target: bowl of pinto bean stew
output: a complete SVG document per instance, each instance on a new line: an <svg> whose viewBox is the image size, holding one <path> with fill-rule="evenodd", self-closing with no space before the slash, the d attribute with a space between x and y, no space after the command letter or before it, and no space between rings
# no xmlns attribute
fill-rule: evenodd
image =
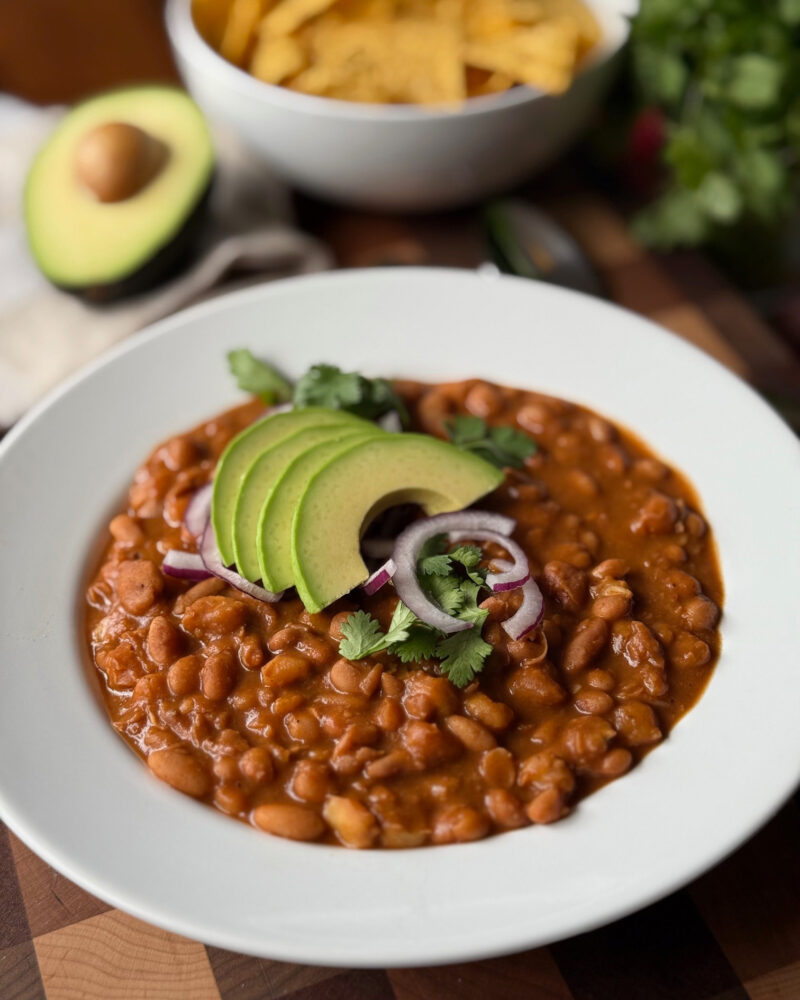
<svg viewBox="0 0 800 1000"><path fill-rule="evenodd" d="M800 535L791 500L800 484L797 441L750 389L700 352L630 313L582 296L523 280L413 269L328 275L251 289L190 309L117 350L52 396L7 437L0 451L0 517L9 567L0 603L0 655L7 686L0 708L0 752L15 763L0 778L2 818L50 863L90 891L146 920L219 946L291 961L379 967L466 960L545 943L619 917L678 887L723 857L767 819L792 789L800 772L799 689L789 653Z"/></svg>

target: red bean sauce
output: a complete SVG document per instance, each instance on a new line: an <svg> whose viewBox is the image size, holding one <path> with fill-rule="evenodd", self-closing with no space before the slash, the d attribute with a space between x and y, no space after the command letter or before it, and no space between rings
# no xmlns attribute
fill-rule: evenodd
<svg viewBox="0 0 800 1000"><path fill-rule="evenodd" d="M277 605L259 603L215 579L193 584L164 577L160 567L165 550L194 547L181 522L192 491L209 480L226 442L262 413L256 402L236 408L160 445L136 473L124 508L109 524L110 537L86 597L86 635L112 724L158 778L240 820L279 836L359 847L402 847L468 841L532 824L553 822L573 811L583 796L632 769L696 702L708 681L720 648L718 625L723 590L713 539L691 485L630 434L590 411L559 399L473 380L454 384L397 383L417 429L438 435L452 415L471 412L494 424L512 424L535 438L539 450L480 506L510 515L547 602L543 625L523 640L511 642L499 624L519 607L519 592L488 596L484 637L495 647L476 683L461 691L437 673L435 664L405 666L386 652L356 663L338 656L342 622L362 606L387 626L397 599L389 586L370 598L355 592L319 614L308 614L291 590Z"/></svg>

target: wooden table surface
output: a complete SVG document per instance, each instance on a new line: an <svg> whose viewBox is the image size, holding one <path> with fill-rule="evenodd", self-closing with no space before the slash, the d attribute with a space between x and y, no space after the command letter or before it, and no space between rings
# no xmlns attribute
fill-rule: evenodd
<svg viewBox="0 0 800 1000"><path fill-rule="evenodd" d="M0 824L0 1000L454 1000L522 998L529 1000L796 1000L800 997L800 804L795 796L761 832L729 859L682 891L630 917L589 934L506 958L430 969L352 971L292 965L230 953L156 929L105 905L51 869ZM583 186L566 184L543 204L573 232L593 261L612 299L674 330L762 389L800 393L800 366L793 351L761 321L707 260L694 253L655 258L632 242L623 219L608 202ZM173 71L163 39L158 0L83 0L73 8L57 0L0 0L0 86L41 101L73 99L100 86L135 79L169 79ZM301 204L301 219L331 243L342 267L402 262L475 266L484 250L471 213L413 219L384 218L322 207L308 202Z"/></svg>

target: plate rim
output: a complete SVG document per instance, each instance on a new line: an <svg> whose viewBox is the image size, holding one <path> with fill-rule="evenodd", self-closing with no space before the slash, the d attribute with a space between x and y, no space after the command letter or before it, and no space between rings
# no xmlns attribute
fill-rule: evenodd
<svg viewBox="0 0 800 1000"><path fill-rule="evenodd" d="M240 952L307 963L346 967L398 967L481 959L533 947L560 939L546 934L533 937L523 929L504 944L491 943L484 948L434 948L435 957L384 953L362 960L352 954L343 955L339 961L335 955L290 948L264 950L244 946L240 938L222 931L213 933L193 920L161 916L112 886L100 885L82 865L61 854L7 806L3 785L0 780L0 813L10 829L50 864L81 887L122 910L161 927L209 943ZM81 383L127 354L194 322L197 317L213 315L245 301L268 299L274 295L289 294L302 282L304 289L316 284L380 281L454 280L486 281L530 285L525 279L481 276L458 269L410 268L399 271L387 268L333 272L266 283L231 292L198 304L160 321L118 345L56 387L12 428L0 444L0 466L17 441L42 419L60 398L73 392ZM720 861L748 839L777 812L792 793L800 777L799 761L781 796L721 841L710 860L705 856L671 880L582 924L570 933L582 933L625 916L680 888ZM593 306L617 315L622 314L649 328L650 334L670 340L673 345L714 367L717 373L749 394L751 404L757 404L773 424L773 432L782 434L800 455L800 446L787 426L749 386L700 349L648 320L611 303L592 300ZM575 293L547 286L546 295L574 297ZM430 847L402 853L440 852L446 848ZM187 807L208 812L208 806L186 801ZM342 850L313 845L314 851ZM218 822L229 823L227 817L217 816ZM468 845L455 845L452 850L462 850Z"/></svg>

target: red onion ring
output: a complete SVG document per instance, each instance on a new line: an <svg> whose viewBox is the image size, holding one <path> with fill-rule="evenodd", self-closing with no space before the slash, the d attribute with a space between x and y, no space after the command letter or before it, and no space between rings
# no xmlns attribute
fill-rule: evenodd
<svg viewBox="0 0 800 1000"><path fill-rule="evenodd" d="M410 525L398 536L392 557L396 565L393 582L401 601L422 621L449 635L470 628L472 624L445 613L426 596L418 580L417 563L419 552L425 541L437 535L457 532L474 538L474 532L489 531L505 536L510 535L515 523L513 519L492 512L470 510L442 514L416 521Z"/></svg>
<svg viewBox="0 0 800 1000"><path fill-rule="evenodd" d="M181 550L173 549L167 551L162 562L161 569L164 574L175 578L199 581L209 578L212 574L208 572L199 554L187 552Z"/></svg>
<svg viewBox="0 0 800 1000"><path fill-rule="evenodd" d="M499 573L489 573L486 578L486 584L495 593L504 592L516 589L524 585L531 575L527 556L522 548L507 535L492 531L479 531L465 532L449 532L449 536L452 541L459 541L465 539L479 541L492 541L506 551L513 561L513 564L503 560L507 568ZM495 565L500 566L500 561L496 560Z"/></svg>
<svg viewBox="0 0 800 1000"><path fill-rule="evenodd" d="M523 638L540 625L544 615L544 598L537 584L531 576L522 586L523 600L517 612L510 618L501 623L503 628L512 640L519 640ZM508 571L512 564L505 560L496 560L495 564L503 571Z"/></svg>
<svg viewBox="0 0 800 1000"><path fill-rule="evenodd" d="M382 588L393 576L396 570L396 566L392 558L390 558L370 576L363 585L363 589L367 595L372 595Z"/></svg>

